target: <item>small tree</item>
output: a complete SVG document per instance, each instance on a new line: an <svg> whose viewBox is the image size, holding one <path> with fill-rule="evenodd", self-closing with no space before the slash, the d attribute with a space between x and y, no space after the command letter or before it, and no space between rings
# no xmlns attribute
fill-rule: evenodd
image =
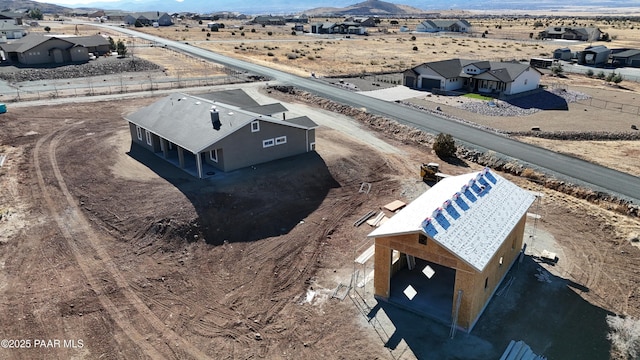
<svg viewBox="0 0 640 360"><path fill-rule="evenodd" d="M118 40L117 44L116 45L116 49L119 56L124 57L125 57L127 52L127 48L125 44L122 40Z"/></svg>
<svg viewBox="0 0 640 360"><path fill-rule="evenodd" d="M615 84L619 84L623 79L621 75L620 74L616 74L612 79L611 81L615 83Z"/></svg>
<svg viewBox="0 0 640 360"><path fill-rule="evenodd" d="M558 64L551 67L551 69L552 73L556 76L560 76L564 71L563 66L560 64Z"/></svg>
<svg viewBox="0 0 640 360"><path fill-rule="evenodd" d="M48 34L51 30L52 29L48 26L45 26L44 29Z"/></svg>
<svg viewBox="0 0 640 360"><path fill-rule="evenodd" d="M116 44L112 37L108 37L109 45L109 50L112 51L116 51L117 49Z"/></svg>
<svg viewBox="0 0 640 360"><path fill-rule="evenodd" d="M442 158L446 158L455 157L457 149L455 142L453 138L450 134L446 134L440 133L436 138L432 147L438 157Z"/></svg>
<svg viewBox="0 0 640 360"><path fill-rule="evenodd" d="M596 74L596 77L601 80L604 79L605 79L606 76L604 72L602 71L601 71Z"/></svg>
<svg viewBox="0 0 640 360"><path fill-rule="evenodd" d="M613 78L616 76L615 72L611 72L606 75L605 80L607 82L612 82Z"/></svg>
<svg viewBox="0 0 640 360"><path fill-rule="evenodd" d="M43 20L43 15L40 9L38 8L33 8L35 9L31 9L28 13L28 17L35 20Z"/></svg>
<svg viewBox="0 0 640 360"><path fill-rule="evenodd" d="M417 46L413 46L413 51L418 51L418 47Z"/></svg>
<svg viewBox="0 0 640 360"><path fill-rule="evenodd" d="M592 76L593 78L594 74L593 70L589 69L588 69L585 74L586 76L591 78Z"/></svg>

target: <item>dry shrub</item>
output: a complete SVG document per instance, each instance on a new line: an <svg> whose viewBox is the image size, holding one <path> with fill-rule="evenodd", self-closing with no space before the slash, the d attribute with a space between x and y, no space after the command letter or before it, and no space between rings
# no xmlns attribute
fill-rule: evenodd
<svg viewBox="0 0 640 360"><path fill-rule="evenodd" d="M611 341L613 349L623 359L640 359L640 321L630 317L625 318L617 316L612 316L608 315L606 320L611 332L606 336Z"/></svg>
<svg viewBox="0 0 640 360"><path fill-rule="evenodd" d="M534 169L528 168L526 168L522 170L521 175L523 177L531 180L535 180L537 181L543 179L544 175L533 170Z"/></svg>

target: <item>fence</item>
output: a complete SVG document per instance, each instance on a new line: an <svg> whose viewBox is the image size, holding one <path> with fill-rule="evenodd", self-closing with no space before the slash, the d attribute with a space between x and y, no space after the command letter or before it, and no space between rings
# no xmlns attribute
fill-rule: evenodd
<svg viewBox="0 0 640 360"><path fill-rule="evenodd" d="M193 87L203 87L252 81L244 75L244 73L228 69L225 75L211 77L189 78L178 77L165 79L148 77L143 81L139 79L133 82L129 81L124 81L123 77L115 78L111 83L98 83L88 78L86 82L68 86L51 85L51 89L43 90L29 90L17 89L14 91L8 91L0 92L0 98L4 102L13 102L39 100L66 97L89 96L119 94L150 91L175 89Z"/></svg>
<svg viewBox="0 0 640 360"><path fill-rule="evenodd" d="M577 103L603 109L622 112L631 114L640 115L640 106L620 103L604 100L593 98L586 99L577 101Z"/></svg>

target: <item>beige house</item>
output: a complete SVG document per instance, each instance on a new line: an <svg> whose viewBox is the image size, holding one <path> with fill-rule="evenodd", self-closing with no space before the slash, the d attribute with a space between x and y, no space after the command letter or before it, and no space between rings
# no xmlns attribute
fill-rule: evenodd
<svg viewBox="0 0 640 360"><path fill-rule="evenodd" d="M487 168L482 171L443 179L378 228L368 235L375 240L375 256L374 285L376 297L436 318L446 323L455 323L460 328L471 331L493 295L521 252L527 211L536 197Z"/></svg>

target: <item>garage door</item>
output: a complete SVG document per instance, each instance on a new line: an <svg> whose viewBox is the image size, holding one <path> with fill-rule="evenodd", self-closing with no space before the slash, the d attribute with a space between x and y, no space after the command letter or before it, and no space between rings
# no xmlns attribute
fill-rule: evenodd
<svg viewBox="0 0 640 360"><path fill-rule="evenodd" d="M440 80L438 79L433 79L423 78L422 80L422 84L421 88L426 89L430 89L435 88L439 89L440 87Z"/></svg>
<svg viewBox="0 0 640 360"><path fill-rule="evenodd" d="M633 67L640 68L640 58L639 60L635 60L635 59L631 61L631 66Z"/></svg>

